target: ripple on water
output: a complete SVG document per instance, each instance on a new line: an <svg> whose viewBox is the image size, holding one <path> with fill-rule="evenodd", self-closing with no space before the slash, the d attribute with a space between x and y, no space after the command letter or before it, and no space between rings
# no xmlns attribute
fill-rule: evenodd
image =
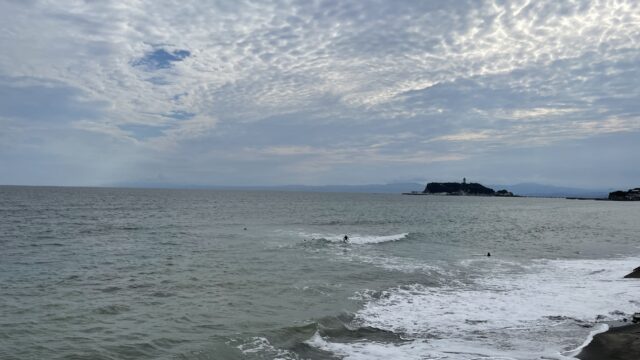
<svg viewBox="0 0 640 360"><path fill-rule="evenodd" d="M116 315L130 310L130 307L126 305L122 304L109 304L111 305L106 305L98 308L94 311L97 313L103 315Z"/></svg>
<svg viewBox="0 0 640 360"><path fill-rule="evenodd" d="M165 298L175 296L175 294L171 292L161 291L154 291L156 292L152 292L150 295L154 297Z"/></svg>
<svg viewBox="0 0 640 360"><path fill-rule="evenodd" d="M110 286L100 289L101 292L107 293L111 293L116 292L120 290L121 290L121 288L117 286Z"/></svg>

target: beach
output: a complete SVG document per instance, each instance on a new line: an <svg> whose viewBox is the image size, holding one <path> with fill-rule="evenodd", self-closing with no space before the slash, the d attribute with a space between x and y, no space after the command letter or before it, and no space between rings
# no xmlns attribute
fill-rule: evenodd
<svg viewBox="0 0 640 360"><path fill-rule="evenodd" d="M640 357L640 324L632 324L632 325L618 326L610 329L603 333L595 335L592 341L581 351L577 357L582 360L638 360Z"/></svg>

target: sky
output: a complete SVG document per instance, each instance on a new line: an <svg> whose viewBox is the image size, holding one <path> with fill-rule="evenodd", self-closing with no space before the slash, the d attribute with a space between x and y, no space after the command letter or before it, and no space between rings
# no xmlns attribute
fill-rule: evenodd
<svg viewBox="0 0 640 360"><path fill-rule="evenodd" d="M356 184L466 180L502 184L526 182L590 188L626 188L640 186L640 4L637 0L435 1L364 1L56 0L0 0L0 184L104 186L131 183L211 185Z"/></svg>

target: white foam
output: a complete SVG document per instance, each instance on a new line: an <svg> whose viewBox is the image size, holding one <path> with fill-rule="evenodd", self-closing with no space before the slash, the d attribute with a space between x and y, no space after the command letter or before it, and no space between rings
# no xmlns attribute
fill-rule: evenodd
<svg viewBox="0 0 640 360"><path fill-rule="evenodd" d="M403 344L393 345L383 343L371 342L341 343L330 342L325 340L317 333L310 339L306 343L319 349L333 353L340 356L345 360L374 360L378 359L385 360L392 359L419 360L424 358L420 353L430 346L423 342L414 341Z"/></svg>
<svg viewBox="0 0 640 360"><path fill-rule="evenodd" d="M639 282L622 278L640 262L638 258L610 260L547 260L524 266L482 260L461 262L462 269L474 273L481 267L483 274L489 274L468 285L459 284L443 287L426 287L418 284L390 289L383 295L370 300L356 315L356 322L363 326L370 326L398 333L415 340L408 344L397 345L366 342L337 344L316 338L310 344L343 356L347 359L386 358L472 359L482 357L497 359L538 359L542 356L555 359L565 359L576 354L576 348L592 330L579 326L593 324L598 316L603 320L619 319L620 315L610 315L614 310L629 314L640 310L637 294L640 289Z"/></svg>
<svg viewBox="0 0 640 360"><path fill-rule="evenodd" d="M349 235L348 243L360 245L381 243L401 240L407 237L410 233L399 233L401 234L383 235L382 236L376 235L367 235L355 234ZM304 238L319 239L323 239L330 242L335 243L342 243L343 241L344 234L330 234L308 233L299 233Z"/></svg>
<svg viewBox="0 0 640 360"><path fill-rule="evenodd" d="M358 316L367 325L408 334L435 333L443 334L477 330L481 328L489 329L538 325L548 323L547 317L561 316L592 322L598 314L606 317L612 311L632 312L638 309L635 295L640 287L638 283L622 279L628 269L633 269L640 259L605 261L545 261L531 267L530 272L520 274L500 273L480 280L468 287L447 287L431 288L418 285L394 289L385 298L368 303Z"/></svg>
<svg viewBox="0 0 640 360"><path fill-rule="evenodd" d="M589 333L589 334L586 340L579 346L574 349L568 351L564 353L564 355L570 357L574 357L578 355L593 339L595 335L605 332L610 328L607 324L600 324L600 326L597 326L595 330Z"/></svg>
<svg viewBox="0 0 640 360"><path fill-rule="evenodd" d="M447 275L451 276L452 274L436 264L428 264L417 259L387 255L366 255L355 253L350 253L343 256L349 257L351 260L370 264L384 269L408 273L422 272L423 273L437 273L439 276L433 280L446 280L442 275Z"/></svg>
<svg viewBox="0 0 640 360"><path fill-rule="evenodd" d="M272 345L266 338L262 337L253 337L247 342L236 347L245 355L255 354L259 354L261 359L265 355L271 356L275 360L288 360L297 359L296 355L286 350L277 348Z"/></svg>
<svg viewBox="0 0 640 360"><path fill-rule="evenodd" d="M306 343L319 349L330 352L339 356L344 360L387 360L392 359L415 360L422 360L426 359L435 360L455 359L460 360L476 360L480 359L495 360L513 360L522 359L527 353L517 352L512 356L508 356L479 344L475 344L462 341L432 340L411 340L396 344L363 341L347 343L339 343L327 341L317 333ZM545 359L569 359L563 356L555 356L551 355Z"/></svg>

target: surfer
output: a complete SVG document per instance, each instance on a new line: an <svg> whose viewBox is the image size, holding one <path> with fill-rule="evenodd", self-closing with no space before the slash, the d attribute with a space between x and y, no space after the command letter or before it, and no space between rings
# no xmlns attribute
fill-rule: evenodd
<svg viewBox="0 0 640 360"><path fill-rule="evenodd" d="M489 257L491 256L491 254L489 251L486 256Z"/></svg>
<svg viewBox="0 0 640 360"><path fill-rule="evenodd" d="M349 237L345 234L343 238L343 243L348 243L349 239Z"/></svg>

